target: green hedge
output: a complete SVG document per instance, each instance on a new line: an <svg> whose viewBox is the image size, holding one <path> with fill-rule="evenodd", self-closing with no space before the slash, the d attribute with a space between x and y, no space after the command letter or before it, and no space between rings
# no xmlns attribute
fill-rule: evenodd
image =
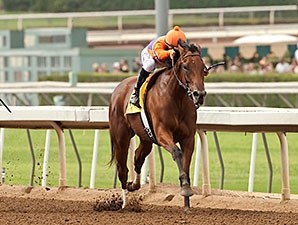
<svg viewBox="0 0 298 225"><path fill-rule="evenodd" d="M286 73L288 74L282 74L272 73L261 75L257 74L251 75L252 74L236 73L210 73L206 78L206 82L287 82L298 81L298 75L294 74ZM78 82L117 82L122 80L130 76L135 76L138 74L112 74L106 73L102 74L94 73L78 73ZM67 82L69 79L68 74L60 75L62 74L54 74L50 76L41 76L38 81L62 81Z"/></svg>
<svg viewBox="0 0 298 225"><path fill-rule="evenodd" d="M130 75L128 74L113 74L105 73L101 74L97 73L89 73L83 72L78 74L77 79L78 82L117 82L122 80L130 76L137 75L137 74ZM49 76L48 75L44 75L39 77L39 81L62 81L67 82L69 79L69 75L67 74L53 74Z"/></svg>
<svg viewBox="0 0 298 225"><path fill-rule="evenodd" d="M270 73L262 75L258 74L254 74L234 73L225 73L221 74L217 73L218 74L214 74L210 73L206 78L206 82L285 82L298 81L298 75L297 75L290 73L284 74Z"/></svg>

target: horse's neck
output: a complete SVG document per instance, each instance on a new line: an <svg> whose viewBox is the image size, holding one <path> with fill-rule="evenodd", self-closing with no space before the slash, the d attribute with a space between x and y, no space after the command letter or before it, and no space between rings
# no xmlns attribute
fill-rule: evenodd
<svg viewBox="0 0 298 225"><path fill-rule="evenodd" d="M178 81L172 71L171 72L165 75L161 76L160 84L164 94L165 94L175 100L175 102L179 101L179 99L183 99L185 97L186 93L184 89L179 85Z"/></svg>

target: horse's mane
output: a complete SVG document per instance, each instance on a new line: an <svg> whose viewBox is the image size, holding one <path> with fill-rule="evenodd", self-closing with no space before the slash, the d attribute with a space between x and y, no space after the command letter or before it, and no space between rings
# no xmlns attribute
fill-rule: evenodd
<svg viewBox="0 0 298 225"><path fill-rule="evenodd" d="M200 46L197 45L192 43L191 45L190 43L190 48L189 49L192 53L199 52L200 54L201 48L200 50Z"/></svg>
<svg viewBox="0 0 298 225"><path fill-rule="evenodd" d="M179 43L179 44L184 50L185 51L189 51L193 53L201 53L201 47L198 45L194 43L190 43L183 41L180 39L178 43Z"/></svg>
<svg viewBox="0 0 298 225"><path fill-rule="evenodd" d="M178 43L184 50L183 52L187 52L189 51L192 53L197 53L201 54L201 48L199 45L192 43L190 43L183 41L180 39ZM158 70L154 72L154 74L150 80L147 86L147 89L149 89L153 86L157 79L159 75L161 75L165 70L169 70L172 69L172 65L165 67ZM174 64L177 62L180 57L180 52L178 51L176 51L176 53L174 57Z"/></svg>
<svg viewBox="0 0 298 225"><path fill-rule="evenodd" d="M176 53L174 57L174 64L176 64L180 57L180 56L189 51L192 53L199 53L201 56L201 47L198 45L193 43L189 43L184 41L180 39L179 38L178 44L183 50L184 51L178 50L176 50ZM173 68L171 67L173 66L169 67L169 69Z"/></svg>

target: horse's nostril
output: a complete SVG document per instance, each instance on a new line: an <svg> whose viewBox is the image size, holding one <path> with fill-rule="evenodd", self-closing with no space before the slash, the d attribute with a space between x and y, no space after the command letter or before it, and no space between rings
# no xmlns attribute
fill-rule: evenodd
<svg viewBox="0 0 298 225"><path fill-rule="evenodd" d="M194 97L199 97L200 96L200 92L196 91L194 91L193 94Z"/></svg>
<svg viewBox="0 0 298 225"><path fill-rule="evenodd" d="M206 96L207 92L205 90L203 91L196 91L192 94L196 97L202 97Z"/></svg>

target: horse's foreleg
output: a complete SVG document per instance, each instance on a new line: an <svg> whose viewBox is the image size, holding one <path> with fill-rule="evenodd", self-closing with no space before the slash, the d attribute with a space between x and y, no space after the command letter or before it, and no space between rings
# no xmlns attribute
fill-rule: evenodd
<svg viewBox="0 0 298 225"><path fill-rule="evenodd" d="M180 194L183 196L189 196L193 195L193 193L190 187L190 180L188 172L188 170L185 170L182 162L183 154L181 149L180 149L175 145L172 150L172 154L173 158L177 164L179 172L179 178L180 182L181 190Z"/></svg>
<svg viewBox="0 0 298 225"><path fill-rule="evenodd" d="M190 162L192 153L191 149L193 149L194 145L194 139L183 140L180 144L182 150L177 147L173 141L172 135L171 135L163 130L159 130L158 134L163 134L161 135L156 135L159 137L158 141L161 145L162 146L171 153L174 160L177 164L179 172L179 177L181 189L180 194L185 197L184 198L184 206L186 210L188 210L190 206L190 201L189 197L193 195L192 189L190 188L189 167Z"/></svg>
<svg viewBox="0 0 298 225"><path fill-rule="evenodd" d="M182 161L183 157L182 149L181 151L175 144L175 146L172 151L172 155L178 166L179 172L179 177L181 189L180 193L183 197L184 195L184 207L186 211L188 211L190 207L190 201L189 197L193 195L192 189L191 189L190 185L189 170L187 169L185 169L184 162L185 164L185 160Z"/></svg>
<svg viewBox="0 0 298 225"><path fill-rule="evenodd" d="M185 139L180 142L180 145L183 153L182 162L183 166L183 170L186 172L189 185L181 187L181 193L184 197L184 206L186 211L189 210L190 206L190 201L189 196L191 196L193 192L192 191L190 187L190 183L189 174L190 165L194 148L194 138L190 137L192 138Z"/></svg>

